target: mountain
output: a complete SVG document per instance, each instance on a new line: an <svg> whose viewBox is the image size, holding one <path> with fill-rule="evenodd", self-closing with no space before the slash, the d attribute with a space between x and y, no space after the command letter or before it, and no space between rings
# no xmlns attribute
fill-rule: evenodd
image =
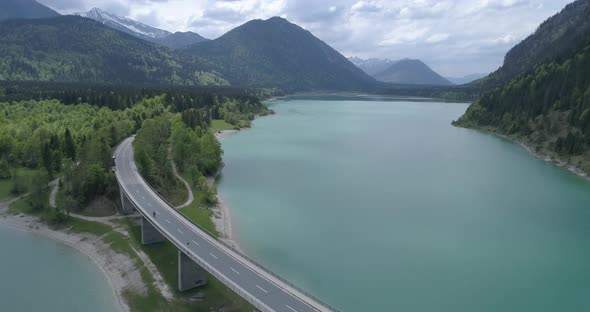
<svg viewBox="0 0 590 312"><path fill-rule="evenodd" d="M6 20L0 23L0 80L78 81L129 84L168 84L187 85L210 84L226 84L228 83L212 72L211 68L197 58L178 55L172 51L110 28L90 19L73 16L62 16L50 19Z"/></svg>
<svg viewBox="0 0 590 312"><path fill-rule="evenodd" d="M173 49L178 49L192 45L201 42L210 40L203 37L196 33L188 31L190 32L176 32L174 33L159 39L154 42L169 47Z"/></svg>
<svg viewBox="0 0 590 312"><path fill-rule="evenodd" d="M356 57L350 57L349 60L358 67L366 73L372 76L378 73L383 71L389 67L397 61L393 61L389 59L379 59L377 58L363 59Z"/></svg>
<svg viewBox="0 0 590 312"><path fill-rule="evenodd" d="M472 74L460 77L445 77L445 79L446 79L453 83L457 85L461 85L473 82L477 80L487 76L489 74L478 73L474 73L476 74Z"/></svg>
<svg viewBox="0 0 590 312"><path fill-rule="evenodd" d="M92 19L112 28L129 34L139 38L145 40L161 45L176 49L207 40L194 32L180 32L172 33L168 31L159 29L125 17L121 17L111 13L102 10L98 8L94 8L87 12L74 13L76 15Z"/></svg>
<svg viewBox="0 0 590 312"><path fill-rule="evenodd" d="M41 4L34 0L0 0L0 20L9 19L23 18L28 19L43 18L59 16L60 14L49 8Z"/></svg>
<svg viewBox="0 0 590 312"><path fill-rule="evenodd" d="M507 54L504 65L485 79L493 79L496 86L486 92L469 107L465 114L453 124L458 126L482 129L504 135L527 145L536 152L553 158L557 158L590 174L590 39L590 22L587 17L590 16L590 0L579 0L567 6L560 13L541 24L535 33L520 43ZM562 44L547 44L550 42Z"/></svg>
<svg viewBox="0 0 590 312"><path fill-rule="evenodd" d="M216 67L220 73L234 85L253 87L276 87L286 91L315 90L361 90L373 87L377 82L328 45L314 36L309 32L279 17L274 17L267 20L252 20L230 31L217 39L196 44L181 50L187 55L198 56L209 61L211 65Z"/></svg>
<svg viewBox="0 0 590 312"><path fill-rule="evenodd" d="M452 85L452 83L432 70L420 60L408 59L404 59L394 63L386 69L373 75L374 78L380 81L398 84L434 85L441 85L443 86Z"/></svg>
<svg viewBox="0 0 590 312"><path fill-rule="evenodd" d="M480 83L486 89L491 89L498 85L509 81L518 75L526 72L532 70L535 66L547 61L558 59L562 60L571 56L575 51L579 51L590 43L590 1L586 0L578 0L567 5L561 12L546 20L539 26L535 32L514 47L506 54L503 65Z"/></svg>
<svg viewBox="0 0 590 312"><path fill-rule="evenodd" d="M87 12L74 13L76 15L92 19L112 28L132 35L142 39L150 41L155 39L159 39L171 35L170 32L152 27L125 17L120 17L97 8L94 8Z"/></svg>

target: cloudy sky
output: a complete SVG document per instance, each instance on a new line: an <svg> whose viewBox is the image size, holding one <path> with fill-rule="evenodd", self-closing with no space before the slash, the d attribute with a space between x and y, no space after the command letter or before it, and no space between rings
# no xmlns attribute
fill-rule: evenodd
<svg viewBox="0 0 590 312"><path fill-rule="evenodd" d="M345 55L366 58L374 57L395 59L406 58L419 58L445 76L460 76L475 73L486 73L494 70L501 65L504 55L508 49L534 31L543 20L555 14L572 0L216 0L37 0L64 14L89 10L95 7L157 27L171 31L194 31L208 38L216 38L231 29L251 19L264 19L274 16L281 16L307 29Z"/></svg>

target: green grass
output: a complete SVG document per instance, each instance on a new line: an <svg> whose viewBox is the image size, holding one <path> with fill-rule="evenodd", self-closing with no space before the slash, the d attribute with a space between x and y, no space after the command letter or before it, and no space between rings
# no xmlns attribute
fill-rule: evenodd
<svg viewBox="0 0 590 312"><path fill-rule="evenodd" d="M41 210L34 210L32 206L28 197L22 197L13 203L8 207L10 213L17 214L24 213L22 214L40 215L44 213L43 209ZM49 190L47 190L44 195L47 199L47 205L48 207L49 197Z"/></svg>
<svg viewBox="0 0 590 312"><path fill-rule="evenodd" d="M14 181L11 179L0 179L0 201L2 201L14 196L16 195L10 193L13 186ZM38 172L38 169L18 168L16 170L16 176L21 177L29 178L37 172Z"/></svg>
<svg viewBox="0 0 590 312"><path fill-rule="evenodd" d="M193 186L192 187L191 179L188 174L184 173L180 173L183 178L191 184L192 189L194 196L194 202L190 206L183 208L179 210L186 218L203 228L217 237L220 235L216 228L211 218L212 213L210 209L204 207L202 201L202 197L199 191Z"/></svg>
<svg viewBox="0 0 590 312"><path fill-rule="evenodd" d="M235 126L229 123L224 120L217 120L217 119L211 121L211 126L209 129L212 133L216 133L223 130L231 130L235 129Z"/></svg>
<svg viewBox="0 0 590 312"><path fill-rule="evenodd" d="M184 292L178 292L177 287L177 249L170 242L148 245L141 245L141 227L128 220L122 220L119 224L127 229L130 234L129 238L113 230L110 226L95 222L87 221L71 217L58 228L77 233L90 233L101 237L105 243L109 244L111 249L118 253L126 254L135 260L139 264L143 263L134 250L143 250L155 265L170 288L175 294L177 299L172 301L166 300L155 286L153 277L147 268L142 265L137 267L146 286L146 293L142 294L126 290L123 295L133 311L151 312L164 311L184 312L195 311L216 311L223 308L227 311L252 311L252 306L212 276L209 276L208 285Z"/></svg>
<svg viewBox="0 0 590 312"><path fill-rule="evenodd" d="M179 292L177 287L178 283L178 274L177 270L178 266L178 249L171 243L167 241L160 243L140 246L155 264L169 286L180 299L176 308L172 309L168 307L167 311L217 311L222 308L227 311L252 311L252 306L212 276L208 275L208 282L205 286L183 292ZM141 236L141 230L140 226L134 225L130 231L132 238L136 244L140 244ZM137 311L158 311L145 305L145 310L142 303L142 307ZM201 300L195 301L194 299L197 294Z"/></svg>

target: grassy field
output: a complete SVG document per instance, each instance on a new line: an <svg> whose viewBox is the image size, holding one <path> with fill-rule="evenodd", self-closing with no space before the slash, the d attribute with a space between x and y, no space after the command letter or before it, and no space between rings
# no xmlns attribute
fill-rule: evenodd
<svg viewBox="0 0 590 312"><path fill-rule="evenodd" d="M10 193L14 182L12 179L0 179L0 201L2 201L8 199L14 195ZM29 178L34 174L38 172L38 170L29 169L25 168L17 168L16 171L16 176L21 177Z"/></svg>
<svg viewBox="0 0 590 312"><path fill-rule="evenodd" d="M27 197L23 197L13 203L9 206L9 212L16 214L22 213L25 214L39 215L43 214L43 210L37 211L33 210L30 201ZM47 198L47 203L49 200L49 191L48 191L43 195Z"/></svg>
<svg viewBox="0 0 590 312"><path fill-rule="evenodd" d="M228 123L224 120L212 120L211 123L210 131L213 133L216 133L223 130L230 130L235 129L235 126L229 123Z"/></svg>

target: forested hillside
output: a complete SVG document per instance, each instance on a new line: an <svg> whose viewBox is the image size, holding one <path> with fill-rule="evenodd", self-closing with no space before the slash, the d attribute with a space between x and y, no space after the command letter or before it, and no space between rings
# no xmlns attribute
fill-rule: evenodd
<svg viewBox="0 0 590 312"><path fill-rule="evenodd" d="M309 32L279 17L274 17L267 20L254 20L236 28L217 39L199 43L184 49L186 55L201 57L206 60L234 85L250 87L277 87L287 91L312 90L361 90L371 88L375 85L376 81L327 44L315 37Z"/></svg>
<svg viewBox="0 0 590 312"><path fill-rule="evenodd" d="M474 103L460 119L453 124L460 126L479 128L504 134L523 142L532 147L539 153L563 159L589 173L590 173L590 45L573 56L563 61L548 62L536 67L534 71L521 75L504 85L486 93Z"/></svg>
<svg viewBox="0 0 590 312"><path fill-rule="evenodd" d="M204 64L195 57L180 56L167 49L112 29L92 20L75 16L63 16L49 19L21 20L7 20L0 23L0 80L27 80L50 81L95 82L115 84L214 85L228 84L225 80L215 74L211 67Z"/></svg>
<svg viewBox="0 0 590 312"><path fill-rule="evenodd" d="M61 177L63 194L61 211L78 211L95 199L101 197L115 198L118 189L110 171L112 150L121 140L138 131L137 159L139 167L146 172L146 178L164 193L175 190L174 185L177 181L169 175L168 156L169 136L174 132L172 126L181 123L196 134L195 139L184 142L176 142L174 146L189 144L182 150L191 157L181 164L181 170L189 170L193 165L202 176L214 173L220 165L221 147L209 129L213 120L219 119L236 126L247 126L255 115L268 113L268 109L254 96L235 90L231 92L173 89L159 95L153 96L154 90L135 89L131 88L127 90L103 87L91 91L80 89L75 93L78 99L84 98L91 102L65 104L57 100L24 100L17 102L0 102L0 180L12 180L12 194L21 194L31 189L45 190L49 179ZM56 222L64 217L58 211L46 210L46 201L40 201L37 210L46 212L48 218ZM32 180L18 174L25 168L38 173ZM24 98L27 94L34 98L34 93L21 92L20 96ZM110 99L106 104L103 98Z"/></svg>
<svg viewBox="0 0 590 312"><path fill-rule="evenodd" d="M578 0L569 4L559 13L543 22L534 33L511 49L506 55L502 67L487 77L477 82L479 86L486 90L508 82L518 75L532 70L536 66L546 62L556 61L560 62L564 61L590 44L590 0Z"/></svg>
<svg viewBox="0 0 590 312"><path fill-rule="evenodd" d="M61 15L60 14L49 8L41 4L34 0L2 0L0 3L0 20L9 19L23 18L28 19L43 18L54 17Z"/></svg>

